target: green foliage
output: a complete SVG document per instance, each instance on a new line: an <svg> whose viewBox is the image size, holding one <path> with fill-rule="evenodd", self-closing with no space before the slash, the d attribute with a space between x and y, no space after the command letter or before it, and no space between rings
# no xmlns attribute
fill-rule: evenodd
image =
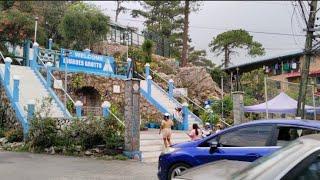
<svg viewBox="0 0 320 180"><path fill-rule="evenodd" d="M152 60L153 43L154 42L148 39L146 39L142 45L142 50L144 53L144 61L148 63L150 63Z"/></svg>
<svg viewBox="0 0 320 180"><path fill-rule="evenodd" d="M34 32L34 26L33 28L34 23L33 19L27 13L19 11L20 10L14 9L8 9L8 10L1 13L0 16L0 43L3 44L7 42L11 43L13 46L18 45L22 45L24 39L29 38L31 38Z"/></svg>
<svg viewBox="0 0 320 180"><path fill-rule="evenodd" d="M225 95L227 96L224 96L223 100L214 101L216 102L212 105L212 109L215 115L216 114L221 115L222 109L222 101L223 103L223 108L224 116L227 117L229 116L230 117L232 113L233 108L233 104L232 97L229 95Z"/></svg>
<svg viewBox="0 0 320 180"><path fill-rule="evenodd" d="M67 101L66 107L67 105L67 110L71 113L72 113L76 110L75 109L73 102L69 99Z"/></svg>
<svg viewBox="0 0 320 180"><path fill-rule="evenodd" d="M214 81L219 84L221 84L221 77L223 77L224 82L227 82L228 78L228 77L227 73L220 68L216 67L211 69L210 68L210 73L211 77L213 80Z"/></svg>
<svg viewBox="0 0 320 180"><path fill-rule="evenodd" d="M216 65L211 61L212 60L206 58L207 54L205 50L195 50L194 48L190 48L192 49L189 49L188 61L193 64L197 66L202 66L212 68Z"/></svg>
<svg viewBox="0 0 320 180"><path fill-rule="evenodd" d="M36 151L40 151L46 148L56 145L59 140L58 131L56 127L56 122L54 119L50 118L46 118L44 119L40 118L36 118L31 121L30 125L29 134L29 139L30 147L35 149Z"/></svg>
<svg viewBox="0 0 320 180"><path fill-rule="evenodd" d="M70 48L81 50L88 48L92 49L94 43L103 40L109 31L108 27L109 17L105 15L96 7L83 2L78 2L73 4L69 7L65 13L59 26L59 29L66 42L66 45Z"/></svg>
<svg viewBox="0 0 320 180"><path fill-rule="evenodd" d="M260 100L264 100L264 73L263 69L256 69L256 70L242 74L241 79L242 86L245 93L245 98L246 96L262 101Z"/></svg>
<svg viewBox="0 0 320 180"><path fill-rule="evenodd" d="M131 14L134 18L142 16L146 19L145 23L148 33L153 34L151 39L161 44L159 48L164 48L164 43L158 40L162 38L175 44L175 47L170 49L172 55L173 53L176 57L180 57L180 53L182 44L182 39L183 19L182 14L183 16L183 8L180 1L142 1L143 10L139 9L140 10L132 10Z"/></svg>
<svg viewBox="0 0 320 180"><path fill-rule="evenodd" d="M5 136L9 143L10 142L19 142L23 141L23 132L21 128L13 128L15 129L11 129L5 132L4 133Z"/></svg>
<svg viewBox="0 0 320 180"><path fill-rule="evenodd" d="M84 85L84 80L85 82L83 74L77 74L73 76L71 82L71 88L75 90L78 89Z"/></svg>
<svg viewBox="0 0 320 180"><path fill-rule="evenodd" d="M209 45L210 48L211 46L211 51L219 55L223 53L224 53L224 61L225 67L229 67L228 66L230 62L230 55L236 53L236 49L245 49L247 50L249 55L253 56L262 55L266 52L265 51L261 44L258 42L254 41L252 36L246 31L241 29L237 29L239 30L232 30L224 32L220 34L215 37L213 37L213 39Z"/></svg>
<svg viewBox="0 0 320 180"><path fill-rule="evenodd" d="M5 137L5 132L6 130L2 127L0 127L0 138Z"/></svg>

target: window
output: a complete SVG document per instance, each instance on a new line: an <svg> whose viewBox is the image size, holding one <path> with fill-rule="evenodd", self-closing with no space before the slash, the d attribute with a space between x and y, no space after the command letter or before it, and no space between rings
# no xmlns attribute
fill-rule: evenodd
<svg viewBox="0 0 320 180"><path fill-rule="evenodd" d="M316 179L314 180L320 179L320 162L319 151L312 154L306 158L298 164L285 175L281 180L311 180Z"/></svg>
<svg viewBox="0 0 320 180"><path fill-rule="evenodd" d="M319 131L310 129L306 129L297 127L278 127L278 131L277 146L283 146L296 139L302 136L310 134L315 134L319 133Z"/></svg>
<svg viewBox="0 0 320 180"><path fill-rule="evenodd" d="M298 174L294 179L299 180L305 180L320 179L320 157L318 156L311 164L301 171L302 172Z"/></svg>
<svg viewBox="0 0 320 180"><path fill-rule="evenodd" d="M236 147L257 146L265 146L267 143L267 141L272 133L272 125L263 125L259 126L252 126L248 127L240 128L234 131L224 134L221 135L219 139L219 143L223 146L228 147Z"/></svg>

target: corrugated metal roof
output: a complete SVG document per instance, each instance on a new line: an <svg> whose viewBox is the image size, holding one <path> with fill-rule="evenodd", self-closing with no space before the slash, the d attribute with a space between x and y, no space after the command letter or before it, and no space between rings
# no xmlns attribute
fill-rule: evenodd
<svg viewBox="0 0 320 180"><path fill-rule="evenodd" d="M261 63L276 59L283 58L291 56L301 55L303 54L303 50L296 50L288 52L287 52L275 55L264 56L262 57L256 58L252 60L249 62L237 65L232 66L227 68L224 68L224 70L231 70L236 68L239 67L239 68Z"/></svg>

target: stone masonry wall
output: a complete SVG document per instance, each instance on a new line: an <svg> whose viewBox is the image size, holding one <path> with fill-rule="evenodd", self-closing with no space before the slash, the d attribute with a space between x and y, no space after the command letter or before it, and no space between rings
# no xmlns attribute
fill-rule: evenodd
<svg viewBox="0 0 320 180"><path fill-rule="evenodd" d="M10 102L10 101L5 92L4 86L0 83L0 126L2 126L5 128L11 129L12 128L22 128L22 127L19 121L16 116L16 114Z"/></svg>
<svg viewBox="0 0 320 180"><path fill-rule="evenodd" d="M86 87L94 87L99 93L101 97L101 102L108 101L112 104L116 104L119 106L119 110L123 113L124 109L124 91L125 81L121 79L106 77L80 73L68 73L68 91L70 95L76 102L80 98L76 96L75 91L76 90L73 86L75 79L81 79L80 86L77 88ZM140 112L142 121L145 122L151 120L155 120L160 121L162 116L160 112L153 106L141 95L140 102ZM57 71L53 73L56 78L64 81L64 72ZM64 94L62 90L56 89L54 90L60 98L63 103L64 101ZM113 88L114 84L120 86L120 92L118 93L113 92ZM101 108L101 105L97 106Z"/></svg>
<svg viewBox="0 0 320 180"><path fill-rule="evenodd" d="M122 55L126 53L128 48L127 46L113 43L111 44L106 41L101 41L103 42L96 43L93 47L93 51L99 53L103 54L114 55L116 53L120 53L120 55Z"/></svg>

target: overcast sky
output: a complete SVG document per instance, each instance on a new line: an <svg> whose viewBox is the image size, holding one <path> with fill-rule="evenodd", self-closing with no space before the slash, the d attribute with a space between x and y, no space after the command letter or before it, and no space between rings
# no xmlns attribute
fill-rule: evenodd
<svg viewBox="0 0 320 180"><path fill-rule="evenodd" d="M301 30L305 27L302 19L297 10L292 19L294 5L289 1L244 1L204 1L199 12L190 14L190 36L192 40L192 44L198 49L207 49L208 57L213 60L215 64L220 64L222 57L217 57L209 51L208 45L214 36L229 29L237 29L242 28L249 31L262 32L282 33L290 35L274 35L259 33L250 33L256 41L262 43L266 50L266 56L275 55L297 50L302 49L304 45L304 41L305 37L296 35L306 34ZM138 27L141 32L144 28L143 19L135 19L131 17L130 12L125 14L120 14L118 22L121 24ZM116 2L112 1L98 1L96 2L92 2L102 9L104 13L108 15L113 21L115 16ZM232 57L232 64L240 64L253 59L241 53ZM134 9L141 8L138 2L127 2L123 5L130 9ZM297 36L292 36L293 33Z"/></svg>

